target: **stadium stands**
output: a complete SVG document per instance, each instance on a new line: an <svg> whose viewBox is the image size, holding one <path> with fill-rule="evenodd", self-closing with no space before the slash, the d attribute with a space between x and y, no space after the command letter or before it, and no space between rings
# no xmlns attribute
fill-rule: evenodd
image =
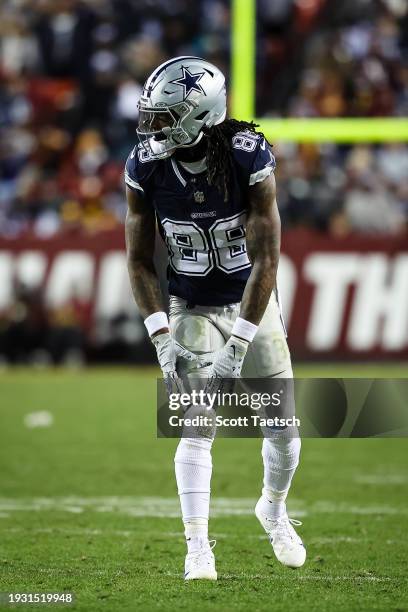
<svg viewBox="0 0 408 612"><path fill-rule="evenodd" d="M215 62L228 74L230 2L221 0L203 0L193 3L182 0L110 0L81 2L77 0L3 0L1 8L0 37L0 236L15 237L30 231L43 238L61 231L96 231L122 224L125 212L122 178L123 162L134 141L138 98L143 80L156 64L175 54L199 54ZM406 4L397 0L367 2L360 0L335 3L322 0L282 0L272 3L259 1L258 73L257 78L258 116L312 117L406 115L408 108L408 70L405 62L408 51ZM285 227L305 223L336 234L352 232L394 234L405 231L408 214L408 149L406 145L341 147L333 145L277 146L279 200Z"/></svg>

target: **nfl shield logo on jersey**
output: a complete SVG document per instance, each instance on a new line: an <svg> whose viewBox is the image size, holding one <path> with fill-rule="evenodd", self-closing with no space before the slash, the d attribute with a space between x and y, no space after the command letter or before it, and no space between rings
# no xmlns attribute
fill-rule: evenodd
<svg viewBox="0 0 408 612"><path fill-rule="evenodd" d="M204 193L201 191L198 191L194 192L194 199L196 203L200 203L200 204L204 203L205 199Z"/></svg>

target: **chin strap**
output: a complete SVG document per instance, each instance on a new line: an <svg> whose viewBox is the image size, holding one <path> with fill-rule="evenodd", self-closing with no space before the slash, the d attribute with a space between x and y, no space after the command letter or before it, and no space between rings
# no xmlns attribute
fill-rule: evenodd
<svg viewBox="0 0 408 612"><path fill-rule="evenodd" d="M171 140L171 135L172 129L169 127L165 127L161 130L166 137L166 140L160 141L151 136L148 140L148 147L150 148L152 155L158 159L164 159L171 156L175 151L177 149L186 149L194 147L199 144L202 139L204 135L203 132L200 132L195 140L186 144L178 144ZM169 142L174 145L169 147Z"/></svg>
<svg viewBox="0 0 408 612"><path fill-rule="evenodd" d="M198 135L197 138L190 143L182 145L180 145L176 148L188 148L196 146L202 139L203 135L203 134L202 130Z"/></svg>

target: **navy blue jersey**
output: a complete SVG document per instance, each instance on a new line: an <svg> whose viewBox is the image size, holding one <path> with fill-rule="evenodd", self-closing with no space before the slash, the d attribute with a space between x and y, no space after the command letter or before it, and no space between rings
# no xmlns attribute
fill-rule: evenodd
<svg viewBox="0 0 408 612"><path fill-rule="evenodd" d="M173 157L162 160L152 160L142 146L135 147L126 162L125 179L127 187L140 191L155 210L161 234L167 245L169 260L168 274L170 294L180 297L195 305L219 306L241 301L242 296L251 268L246 249L246 221L249 203L248 194L249 186L267 177L275 167L275 160L269 145L262 137L251 132L239 132L233 138L233 174L227 201L217 188L208 184L206 173L193 174L184 169Z"/></svg>

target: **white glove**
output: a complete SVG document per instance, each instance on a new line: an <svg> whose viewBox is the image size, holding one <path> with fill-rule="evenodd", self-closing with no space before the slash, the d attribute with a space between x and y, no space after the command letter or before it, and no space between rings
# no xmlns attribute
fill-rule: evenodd
<svg viewBox="0 0 408 612"><path fill-rule="evenodd" d="M215 353L214 352L212 365L208 374L209 378L213 377L220 378L236 378L240 377L242 366L249 344L249 342L232 335L223 348Z"/></svg>
<svg viewBox="0 0 408 612"><path fill-rule="evenodd" d="M223 348L216 352L212 356L212 365L208 374L208 379L203 393L213 394L218 392L227 391L232 392L233 386L229 380L226 384L224 379L240 378L243 363L249 344L249 342L232 335Z"/></svg>
<svg viewBox="0 0 408 612"><path fill-rule="evenodd" d="M204 367L209 365L208 358L204 358L197 355L186 349L180 344L167 332L159 334L153 337L152 341L156 349L158 359L169 393L171 389L171 379L173 379L179 392L184 392L182 384L177 372L177 361L180 357L197 364L197 367Z"/></svg>

